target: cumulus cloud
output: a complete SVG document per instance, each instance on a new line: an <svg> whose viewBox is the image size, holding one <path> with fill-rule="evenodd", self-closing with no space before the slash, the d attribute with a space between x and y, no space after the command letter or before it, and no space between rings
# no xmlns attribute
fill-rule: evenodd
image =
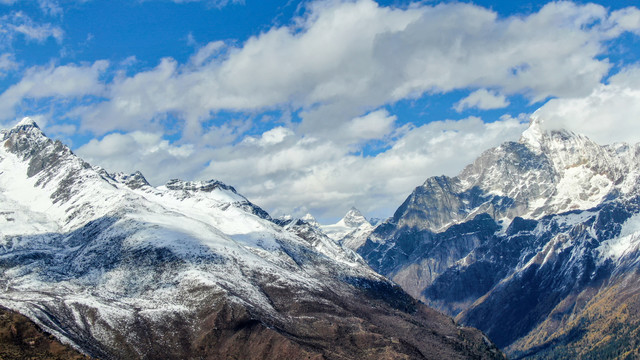
<svg viewBox="0 0 640 360"><path fill-rule="evenodd" d="M520 119L507 118L491 123L484 123L481 119L473 117L458 121L441 121L410 129L385 152L372 157L349 154L349 148L336 146L334 142L296 135L290 130L280 127L274 128L256 137L248 137L237 145L218 148L171 144L158 133L135 132L123 134L110 134L99 140L93 140L75 151L82 157L109 170L130 172L141 170L153 184L158 185L173 177L209 179L215 178L233 185L247 197L277 215L294 212L299 216L310 210L321 219L333 219L341 216L354 204L371 216L389 216L411 191L429 176L442 174L455 175L485 149L499 144L506 139L517 139L526 126Z"/></svg>
<svg viewBox="0 0 640 360"><path fill-rule="evenodd" d="M483 151L506 140L516 140L527 126L525 121L508 117L492 123L485 123L479 118L473 117L457 121L437 121L418 127L412 127L397 139L391 142L389 149L375 156L364 156L352 154L346 146L337 146L333 141L299 136L286 131L286 136L279 136L268 148L258 141L244 142L238 146L214 150L209 166L196 177L203 178L217 178L232 184L253 201L277 214L296 212L299 216L310 210L319 218L330 219L342 216L353 204L371 216L389 216L414 187L422 183L427 177L440 174L455 175ZM263 137L271 138L273 134L263 134Z"/></svg>
<svg viewBox="0 0 640 360"><path fill-rule="evenodd" d="M608 84L599 86L587 96L550 100L533 114L542 120L545 127L549 129L566 129L586 135L599 143L604 144L623 141L633 144L640 142L640 67L636 66L625 70L610 78Z"/></svg>
<svg viewBox="0 0 640 360"><path fill-rule="evenodd" d="M104 88L98 77L108 68L108 61L98 61L92 64L55 66L51 65L42 67L38 66L27 69L20 82L10 87L0 95L0 112L6 119L14 116L16 107L25 99L38 99L52 97L67 98L80 97L88 95L100 95Z"/></svg>
<svg viewBox="0 0 640 360"><path fill-rule="evenodd" d="M480 89L475 91L455 104L454 108L457 112L461 112L469 108L477 108L482 110L495 109L507 107L510 103L505 96L485 89Z"/></svg>
<svg viewBox="0 0 640 360"><path fill-rule="evenodd" d="M244 144L253 144L257 145L261 147L266 147L276 145L282 143L286 138L294 135L294 132L291 130L280 126L273 129L269 130L265 132L259 137L247 136L243 141Z"/></svg>
<svg viewBox="0 0 640 360"><path fill-rule="evenodd" d="M612 12L610 19L611 23L616 24L612 26L612 32L616 35L623 31L629 31L633 32L638 35L640 35L640 9L630 7Z"/></svg>
<svg viewBox="0 0 640 360"><path fill-rule="evenodd" d="M626 32L639 33L639 11L633 7L612 12L600 5L553 1L532 14L503 17L488 9L467 3L416 3L404 8L381 6L372 0L309 2L303 15L284 26L276 26L237 45L215 41L200 47L185 64L166 57L157 66L129 75L123 71L107 82L100 80L107 63L39 67L26 70L24 78L0 95L0 113L12 115L23 99L59 98L63 101L91 94L102 98L68 112L79 119L79 130L103 136L77 149L80 155L111 170L142 171L156 184L176 176L188 178L216 178L233 185L258 204L276 213L287 213L304 203L300 211L312 210L320 218L337 217L354 204L370 215L388 216L416 185L433 175L453 175L485 149L509 139L517 139L527 122L508 117L489 123L473 117L461 120L435 121L422 126L407 125L385 109L390 104L431 94L478 89L454 106L459 112L467 108L492 109L507 106L511 95L520 94L533 103L557 96L536 114L552 119L548 123L596 129L595 119L614 121L603 109L619 112L637 98L636 71L630 70L602 85L612 66L606 58L608 42ZM269 109L298 114L301 121L273 127L258 135L244 136L249 120L221 125L215 118L221 113L255 114ZM157 130L167 116L178 121L183 137L171 144ZM357 150L373 141L381 142L383 151L374 156L363 156ZM580 124L561 119L573 113L582 116ZM50 31L44 39L57 36Z"/></svg>
<svg viewBox="0 0 640 360"><path fill-rule="evenodd" d="M66 136L70 136L76 133L77 129L75 125L71 124L54 124L49 126L48 126L43 130L45 131L52 134ZM39 125L40 121L36 120L35 120Z"/></svg>
<svg viewBox="0 0 640 360"><path fill-rule="evenodd" d="M142 171L150 182L160 184L171 178L178 176L192 178L198 169L207 163L209 153L202 149L196 150L193 145L175 145L164 139L162 133L152 133L137 131L123 134L116 133L108 135L99 140L95 138L75 151L83 158L93 164L102 166L109 171L131 173L137 170Z"/></svg>
<svg viewBox="0 0 640 360"><path fill-rule="evenodd" d="M190 179L217 179L232 185L251 200L276 215L294 212L298 216L310 211L321 219L334 220L355 205L371 216L389 216L412 190L430 176L443 174L454 175L483 151L504 141L517 139L526 127L526 120L507 117L492 123L485 123L479 118L471 117L461 120L436 121L419 127L409 126L402 134L388 142L389 149L374 156L355 155L347 145L299 134L285 127L276 127L256 136L247 136L237 143L220 147L187 145L178 145L163 138L161 133L135 132L110 134L100 139L95 139L77 149L77 153L90 162L104 167L110 171L142 171L155 186L175 177ZM380 110L353 121L356 123L374 119L388 119L386 111Z"/></svg>
<svg viewBox="0 0 640 360"><path fill-rule="evenodd" d="M109 86L108 100L79 112L84 120L83 128L101 134L116 130L130 131L144 128L157 117L170 113L186 122L186 132L198 135L201 122L219 111L252 111L274 108L301 110L301 131L321 133L383 105L429 93L444 93L459 89L475 88L492 90L482 90L458 105L492 108L508 103L507 96L520 93L535 103L550 97L583 96L597 86L610 69L608 60L602 57L606 50L606 42L626 31L638 31L637 9L631 8L609 13L604 7L593 4L580 5L570 2L551 2L537 13L501 18L491 10L470 4L454 3L434 5L418 4L404 9L380 6L373 0L312 2L305 14L287 26L276 27L249 39L238 48L213 42L199 49L187 64L180 64L171 58L163 59L157 67L125 78L118 78ZM100 119L118 119L107 123Z"/></svg>
<svg viewBox="0 0 640 360"><path fill-rule="evenodd" d="M381 139L393 131L395 122L397 118L395 115L390 115L388 111L384 109L381 109L351 120L343 124L336 132L334 138L333 136L334 141L339 140L344 140L349 143L364 141L368 140Z"/></svg>

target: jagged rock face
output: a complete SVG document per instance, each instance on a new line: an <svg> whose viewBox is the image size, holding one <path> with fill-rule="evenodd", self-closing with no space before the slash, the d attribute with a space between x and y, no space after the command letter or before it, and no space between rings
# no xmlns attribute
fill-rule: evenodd
<svg viewBox="0 0 640 360"><path fill-rule="evenodd" d="M297 358L338 359L351 358L502 358L501 354L478 330L457 326L451 319L426 307L365 265L361 258L306 225L283 227L229 186L216 181L194 182L174 181L152 188L141 174L110 174L77 158L67 147L46 137L33 123L25 122L0 134L0 233L0 305L22 313L57 338L96 358L105 359L204 359L235 358L258 359Z"/></svg>
<svg viewBox="0 0 640 360"><path fill-rule="evenodd" d="M105 172L103 176L110 177L119 182L134 190L142 188L146 186L150 186L150 185L142 173L137 171L132 174L116 173L111 175ZM99 172L102 169L98 169Z"/></svg>
<svg viewBox="0 0 640 360"><path fill-rule="evenodd" d="M563 131L546 132L535 121L518 142L509 142L486 152L458 176L430 178L413 192L391 219L379 225L358 251L373 268L392 279L412 295L454 316L462 323L482 329L500 346L506 347L515 354L534 356L536 351L553 347L558 340L542 334L549 329L549 325L572 328L567 319L559 326L556 318L570 315L580 295L589 289L610 288L622 274L638 271L638 214L640 210L640 145L619 144L600 146L582 136Z"/></svg>

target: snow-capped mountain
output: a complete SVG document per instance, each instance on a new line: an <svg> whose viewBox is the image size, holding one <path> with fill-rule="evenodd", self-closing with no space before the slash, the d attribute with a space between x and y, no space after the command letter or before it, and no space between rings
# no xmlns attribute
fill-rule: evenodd
<svg viewBox="0 0 640 360"><path fill-rule="evenodd" d="M360 257L327 238L297 235L301 231L277 225L269 215L229 186L217 181L190 181L172 180L160 187L151 187L142 174L111 174L78 158L64 144L47 138L33 121L25 119L13 128L0 131L0 287L0 305L21 313L57 338L90 355L103 359L282 358L323 358L330 359L380 357L432 358L438 356L496 358L502 356L478 330L456 326L449 318L418 303L393 284L367 267Z"/></svg>
<svg viewBox="0 0 640 360"><path fill-rule="evenodd" d="M347 247L354 250L358 248L366 241L366 237L373 231L373 226L362 214L359 210L354 207L352 207L341 220L334 224L321 226L321 230L330 238L337 242L342 244Z"/></svg>
<svg viewBox="0 0 640 360"><path fill-rule="evenodd" d="M309 213L306 213L301 219L310 225L314 227L320 227L320 225L314 217Z"/></svg>
<svg viewBox="0 0 640 360"><path fill-rule="evenodd" d="M580 357L583 352L597 353L603 349L621 350L626 346L606 339L599 343L589 342L593 333L593 311L620 325L606 303L590 302L636 292L640 287L638 277L640 254L638 250L640 199L640 145L617 144L601 146L581 135L565 131L546 131L540 120L534 119L518 142L508 142L485 152L456 177L434 177L417 187L391 218L378 226L358 251L375 270L391 278L414 296L455 316L463 323L478 327L515 356L559 356ZM636 316L637 324L630 326L630 334L640 329L640 316ZM640 300L634 298L628 306L640 307Z"/></svg>

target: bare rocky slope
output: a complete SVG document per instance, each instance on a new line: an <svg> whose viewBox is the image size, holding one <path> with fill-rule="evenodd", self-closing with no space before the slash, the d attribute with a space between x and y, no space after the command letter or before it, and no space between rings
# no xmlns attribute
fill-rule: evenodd
<svg viewBox="0 0 640 360"><path fill-rule="evenodd" d="M25 359L38 360L88 360L89 358L83 355L69 346L62 344L49 334L46 334L27 318L19 314L4 308L0 307L0 359L7 360L21 360Z"/></svg>
<svg viewBox="0 0 640 360"><path fill-rule="evenodd" d="M97 359L371 359L502 359L502 353L478 330L457 325L451 318L429 308L369 268L359 256L312 229L296 225L280 224L229 186L217 181L192 182L173 180L161 187L151 187L141 174L111 174L78 158L63 144L48 138L27 118L11 129L0 131L0 305L24 315L55 338Z"/></svg>

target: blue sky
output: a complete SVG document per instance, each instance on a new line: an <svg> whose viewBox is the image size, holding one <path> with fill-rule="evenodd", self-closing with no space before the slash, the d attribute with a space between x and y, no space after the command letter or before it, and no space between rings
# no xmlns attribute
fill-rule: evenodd
<svg viewBox="0 0 640 360"><path fill-rule="evenodd" d="M223 180L274 215L311 213L324 222L334 221L354 205L371 217L388 217L413 188L432 175L455 175L485 149L509 140L517 140L533 113L549 128L564 128L589 135L602 144L618 141L638 142L640 106L640 12L632 1L569 2L483 1L469 2L341 0L312 1L150 0L141 1L55 0L0 0L0 125L9 127L26 115L34 118L48 135L66 142L77 154L111 172L141 170L155 186L174 178Z"/></svg>

